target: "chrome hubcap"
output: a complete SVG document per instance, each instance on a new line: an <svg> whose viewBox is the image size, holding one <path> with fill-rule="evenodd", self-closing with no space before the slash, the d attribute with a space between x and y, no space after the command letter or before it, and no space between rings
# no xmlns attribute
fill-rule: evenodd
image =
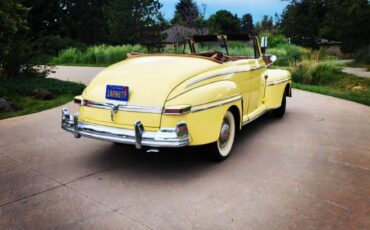
<svg viewBox="0 0 370 230"><path fill-rule="evenodd" d="M229 121L225 119L223 122L221 129L221 131L219 141L221 147L224 147L227 143L230 137L230 128Z"/></svg>

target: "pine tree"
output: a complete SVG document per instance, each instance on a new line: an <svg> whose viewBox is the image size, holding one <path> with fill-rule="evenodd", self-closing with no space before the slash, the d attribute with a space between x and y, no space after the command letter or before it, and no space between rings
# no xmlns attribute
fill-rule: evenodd
<svg viewBox="0 0 370 230"><path fill-rule="evenodd" d="M197 25L196 23L198 19L201 15L199 11L199 9L195 1L193 0L180 0L176 5L175 10L175 14L174 18L171 22L173 23L171 24L178 24L183 25L190 28L194 28L198 26Z"/></svg>

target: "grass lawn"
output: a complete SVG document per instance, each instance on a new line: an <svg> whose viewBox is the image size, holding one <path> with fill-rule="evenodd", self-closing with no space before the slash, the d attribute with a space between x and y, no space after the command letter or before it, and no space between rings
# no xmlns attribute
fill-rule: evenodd
<svg viewBox="0 0 370 230"><path fill-rule="evenodd" d="M8 79L0 78L0 97L7 97L21 109L15 112L0 112L0 119L3 119L23 115L34 113L59 106L71 101L75 96L81 94L86 85L70 82L62 81L54 79L42 78L18 78ZM54 94L54 99L50 100L38 100L33 98L32 95L33 90L37 88L42 88L47 90Z"/></svg>
<svg viewBox="0 0 370 230"><path fill-rule="evenodd" d="M333 81L325 85L313 85L293 82L293 87L299 89L321 94L332 96L352 101L356 102L370 106L370 79L366 78L363 78L347 74L337 76L337 81Z"/></svg>

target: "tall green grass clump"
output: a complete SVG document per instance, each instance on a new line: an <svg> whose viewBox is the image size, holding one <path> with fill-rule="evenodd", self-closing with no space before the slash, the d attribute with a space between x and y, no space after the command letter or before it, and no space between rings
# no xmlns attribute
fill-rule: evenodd
<svg viewBox="0 0 370 230"><path fill-rule="evenodd" d="M326 85L336 81L336 77L341 74L341 70L339 66L334 62L319 62L307 61L303 61L297 65L292 74L294 82L315 85Z"/></svg>
<svg viewBox="0 0 370 230"><path fill-rule="evenodd" d="M83 64L104 65L108 65L116 63L123 60L127 58L127 54L133 52L139 52L146 53L147 49L139 45L123 45L119 46L101 45L89 47L85 50L81 50L74 48L70 48L62 51L57 57L53 58L52 63L55 64Z"/></svg>

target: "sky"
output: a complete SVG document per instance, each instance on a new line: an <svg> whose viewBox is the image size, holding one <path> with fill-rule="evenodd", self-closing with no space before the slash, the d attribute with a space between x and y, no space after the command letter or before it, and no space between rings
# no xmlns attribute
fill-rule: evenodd
<svg viewBox="0 0 370 230"><path fill-rule="evenodd" d="M199 6L206 3L206 18L207 18L218 10L225 9L240 17L247 13L251 13L253 17L255 23L262 20L263 15L275 16L275 13L281 14L288 3L287 1L275 0L196 0ZM176 2L177 4L178 0L158 0L163 4L162 11L165 17L165 18L169 20L173 18Z"/></svg>

